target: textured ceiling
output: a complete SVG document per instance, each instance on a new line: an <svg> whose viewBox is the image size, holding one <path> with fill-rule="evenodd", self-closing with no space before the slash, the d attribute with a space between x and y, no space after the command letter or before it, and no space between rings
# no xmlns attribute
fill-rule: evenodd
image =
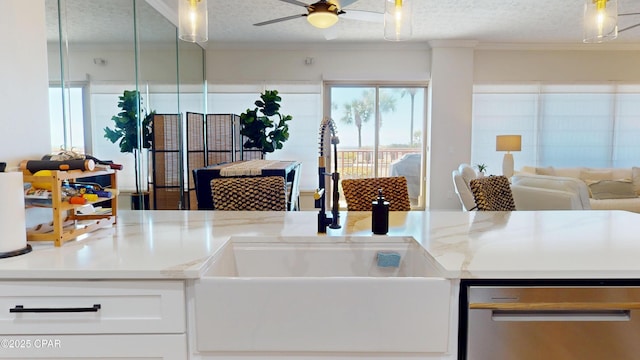
<svg viewBox="0 0 640 360"><path fill-rule="evenodd" d="M58 40L58 33L59 17L66 26L62 27L62 32L70 43L97 44L133 44L134 25L133 16L133 0L60 0L60 11L58 7L58 0L45 0L47 31L48 41ZM144 1L137 1L136 13L140 20L137 27L139 38L143 41L165 43L175 43L175 26L152 7Z"/></svg>
<svg viewBox="0 0 640 360"><path fill-rule="evenodd" d="M521 44L528 45L543 44L575 46L599 46L595 45L581 45L583 0L413 0L413 35L408 44L423 44L427 41L453 39L476 40L481 44ZM302 17L283 22L257 27L252 24L276 18L305 13L303 7L277 0L208 0L209 16L209 41L205 47L224 46L243 47L306 44L311 45L361 43L383 43L383 24L349 19L344 17L329 31L314 28ZM65 0L69 22L74 30L69 32L69 41L107 42L130 41L126 34L133 26L131 0ZM144 1L138 0L139 14L143 20L139 29L140 37L149 41L171 41L173 34L167 20L154 11ZM349 9L384 12L384 0L359 0L343 8L348 14ZM611 43L617 46L638 46L640 42L640 27L619 34L618 39ZM619 13L640 12L640 0L619 0ZM179 0L156 0L149 2L164 3L167 15L175 21ZM55 13L54 0L47 0L47 19L52 37L55 33L56 21L50 14ZM619 28L640 23L640 15L619 17ZM327 36L335 39L326 40Z"/></svg>

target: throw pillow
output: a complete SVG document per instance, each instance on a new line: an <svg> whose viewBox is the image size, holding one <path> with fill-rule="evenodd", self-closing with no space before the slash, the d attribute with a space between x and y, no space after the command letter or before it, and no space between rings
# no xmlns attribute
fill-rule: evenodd
<svg viewBox="0 0 640 360"><path fill-rule="evenodd" d="M596 182L603 180L613 180L612 175L612 170L582 170L580 173L580 179L584 181L588 186Z"/></svg>
<svg viewBox="0 0 640 360"><path fill-rule="evenodd" d="M636 194L640 195L640 167L632 167L632 181Z"/></svg>
<svg viewBox="0 0 640 360"><path fill-rule="evenodd" d="M537 175L541 175L554 176L556 175L555 170L552 166L547 166L549 167L537 167L535 171Z"/></svg>
<svg viewBox="0 0 640 360"><path fill-rule="evenodd" d="M611 199L634 198L638 197L633 187L633 183L629 181L603 180L590 184L589 186L592 198L597 200L606 199Z"/></svg>

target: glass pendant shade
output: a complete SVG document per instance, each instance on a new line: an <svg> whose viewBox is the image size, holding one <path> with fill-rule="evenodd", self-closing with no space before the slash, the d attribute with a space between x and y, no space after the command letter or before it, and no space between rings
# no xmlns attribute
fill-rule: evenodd
<svg viewBox="0 0 640 360"><path fill-rule="evenodd" d="M384 37L386 40L397 41L408 40L412 34L412 13L411 9L412 5L412 0L385 0L384 29Z"/></svg>
<svg viewBox="0 0 640 360"><path fill-rule="evenodd" d="M179 38L184 41L193 42L206 42L208 39L208 25L207 0L179 0Z"/></svg>
<svg viewBox="0 0 640 360"><path fill-rule="evenodd" d="M327 12L323 11L315 11L307 16L307 19L310 24L317 28L328 28L332 26L337 23L338 17L335 13L328 11Z"/></svg>
<svg viewBox="0 0 640 360"><path fill-rule="evenodd" d="M618 15L617 0L585 0L584 12L583 39L583 43L599 43L615 39L618 33L617 19Z"/></svg>

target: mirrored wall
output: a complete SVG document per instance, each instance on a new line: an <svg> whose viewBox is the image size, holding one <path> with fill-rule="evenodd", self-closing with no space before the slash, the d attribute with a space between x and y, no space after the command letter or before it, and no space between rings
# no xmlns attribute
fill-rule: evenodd
<svg viewBox="0 0 640 360"><path fill-rule="evenodd" d="M140 93L141 105L137 111L137 133L142 143L142 120L148 114L155 113L183 121L187 112L205 113L204 51L199 45L178 40L176 27L144 0L45 0L48 37L52 152L64 149L91 155L102 160L110 160L124 166L117 176L121 193L148 191L154 187L153 173L156 168L149 150L142 150L139 156L121 150L118 142L114 143L105 138L105 128L114 128L115 123L112 118L124 110L117 105L126 91L136 91ZM178 196L171 199L172 203L168 208L185 208L183 195L184 177L183 155L179 154L169 170L173 175L172 184L177 186ZM172 130L174 138L166 141L182 143L181 125Z"/></svg>

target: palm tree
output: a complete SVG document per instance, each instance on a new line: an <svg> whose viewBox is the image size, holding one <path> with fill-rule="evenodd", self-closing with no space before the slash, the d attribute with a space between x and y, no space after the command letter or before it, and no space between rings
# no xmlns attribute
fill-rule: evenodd
<svg viewBox="0 0 640 360"><path fill-rule="evenodd" d="M380 120L379 127L382 127L382 114L385 113L395 112L396 108L396 103L397 99L393 96L391 92L387 91L379 91L379 106L380 116L379 114Z"/></svg>
<svg viewBox="0 0 640 360"><path fill-rule="evenodd" d="M360 99L354 99L349 102L343 104L344 114L340 121L348 125L355 124L358 132L358 148L362 148L362 138L361 140L362 125L370 120L373 109L373 100L366 90Z"/></svg>
<svg viewBox="0 0 640 360"><path fill-rule="evenodd" d="M348 125L355 124L358 132L358 148L362 148L362 142L361 138L362 134L362 126L371 119L371 115L375 113L374 101L375 97L373 89L363 91L361 99L354 99L349 102L343 104L344 115L340 119L340 121ZM379 96L379 110L381 114L383 113L394 112L396 109L396 98L389 93L382 91ZM379 128L382 124L382 117L380 114L380 119Z"/></svg>
<svg viewBox="0 0 640 360"><path fill-rule="evenodd" d="M415 110L414 106L415 102L415 96L417 92L418 88L403 88L400 93L400 97L402 98L408 94L410 95L411 99L411 108L410 129L410 146L412 147L414 144L414 114Z"/></svg>

